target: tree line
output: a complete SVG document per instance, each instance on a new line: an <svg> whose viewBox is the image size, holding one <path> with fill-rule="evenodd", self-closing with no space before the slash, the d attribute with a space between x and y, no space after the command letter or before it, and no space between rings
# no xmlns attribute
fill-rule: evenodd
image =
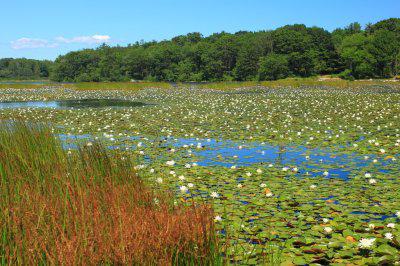
<svg viewBox="0 0 400 266"><path fill-rule="evenodd" d="M0 79L15 79L19 80L34 79L45 79L49 78L50 73L53 62L48 60L37 60L22 58L15 59L11 58L4 58L0 60Z"/></svg>
<svg viewBox="0 0 400 266"><path fill-rule="evenodd" d="M273 80L293 76L307 77L315 75L334 74L347 79L378 78L388 78L398 75L400 68L400 18L391 18L372 24L368 24L363 29L359 23L353 23L344 28L339 28L331 32L319 27L307 27L301 24L287 25L274 30L253 32L241 31L234 33L221 32L205 37L196 32L175 37L170 40L145 42L137 42L124 47L119 46L111 47L105 44L95 49L87 49L71 52L57 58L51 67L50 78L56 81L80 82L89 81L120 81L137 80L160 81L220 81Z"/></svg>

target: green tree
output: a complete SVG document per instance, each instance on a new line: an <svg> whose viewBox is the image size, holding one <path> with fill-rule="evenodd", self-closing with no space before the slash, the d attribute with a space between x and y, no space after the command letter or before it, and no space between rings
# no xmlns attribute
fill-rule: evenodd
<svg viewBox="0 0 400 266"><path fill-rule="evenodd" d="M288 76L289 72L289 66L287 58L285 55L277 54L270 54L268 55L260 58L259 64L258 75L258 79L261 80L275 80L285 78Z"/></svg>
<svg viewBox="0 0 400 266"><path fill-rule="evenodd" d="M358 33L351 35L344 38L340 47L340 54L346 63L347 67L355 78L366 78L374 76L374 66L376 61L373 55L369 52L371 43L370 37L366 36L362 33Z"/></svg>

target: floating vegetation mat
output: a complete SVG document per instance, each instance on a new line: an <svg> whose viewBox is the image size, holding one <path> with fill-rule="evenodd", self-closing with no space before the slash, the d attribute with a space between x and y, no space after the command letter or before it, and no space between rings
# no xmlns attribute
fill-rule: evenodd
<svg viewBox="0 0 400 266"><path fill-rule="evenodd" d="M77 144L86 144L98 139L112 152L136 156L138 173L157 190L174 192L179 202L208 202L213 204L218 233L224 244L221 251L228 261L242 264L281 263L300 265L311 264L393 264L400 259L400 87L393 85L367 85L351 88L318 87L280 88L249 88L225 90L175 87L170 89L114 90L76 90L59 87L48 87L40 89L0 89L0 102L58 101L88 99L110 99L153 104L144 107L126 106L122 108L102 107L72 108L47 108L27 107L0 109L1 120L38 121L52 125L54 134L62 140L66 149L73 153Z"/></svg>

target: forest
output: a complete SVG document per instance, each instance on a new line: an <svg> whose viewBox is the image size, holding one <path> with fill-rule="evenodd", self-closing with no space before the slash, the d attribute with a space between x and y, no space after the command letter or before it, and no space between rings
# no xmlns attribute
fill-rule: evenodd
<svg viewBox="0 0 400 266"><path fill-rule="evenodd" d="M139 80L176 82L177 81L241 81L274 80L289 77L306 77L331 74L345 79L390 78L398 75L400 68L400 18L392 18L362 27L357 21L344 28L338 28L331 32L319 27L308 27L302 24L287 25L270 31L241 31L234 33L221 32L205 37L200 33L196 32L175 37L170 40L146 42L142 41L123 47L104 44L94 49L86 49L70 52L57 58L51 65L48 61L37 61L25 59L3 59L0 63L0 78L49 77L53 80L62 82L119 81Z"/></svg>
<svg viewBox="0 0 400 266"><path fill-rule="evenodd" d="M22 58L15 59L11 58L2 58L0 61L0 79L6 79L4 80L11 79L21 80L32 79L47 79L49 78L51 66L54 62L47 60L38 60Z"/></svg>

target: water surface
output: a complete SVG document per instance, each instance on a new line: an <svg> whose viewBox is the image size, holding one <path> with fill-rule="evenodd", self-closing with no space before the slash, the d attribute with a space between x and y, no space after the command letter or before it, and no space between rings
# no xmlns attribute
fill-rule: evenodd
<svg viewBox="0 0 400 266"><path fill-rule="evenodd" d="M23 101L15 102L0 102L0 109L11 108L26 108L30 107L37 108L54 108L58 109L75 108L91 108L114 107L140 107L148 105L148 104L141 102L131 101L119 99L81 99L77 100L70 100L48 101L31 101L21 102Z"/></svg>

